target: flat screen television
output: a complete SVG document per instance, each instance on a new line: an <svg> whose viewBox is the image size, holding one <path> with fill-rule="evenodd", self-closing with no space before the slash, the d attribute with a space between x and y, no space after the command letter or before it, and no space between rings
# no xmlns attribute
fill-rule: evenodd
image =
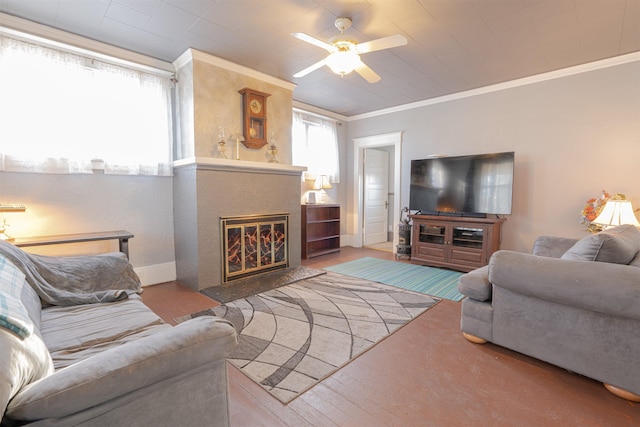
<svg viewBox="0 0 640 427"><path fill-rule="evenodd" d="M409 208L422 214L483 217L489 214L511 214L515 152L503 152L484 154L449 157L436 157L411 161L410 202Z"/></svg>

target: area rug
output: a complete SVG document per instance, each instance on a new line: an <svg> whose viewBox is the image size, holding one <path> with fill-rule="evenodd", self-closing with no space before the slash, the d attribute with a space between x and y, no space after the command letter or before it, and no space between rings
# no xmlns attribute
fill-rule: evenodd
<svg viewBox="0 0 640 427"><path fill-rule="evenodd" d="M200 291L203 294L219 302L224 303L232 301L272 289L297 282L298 281L327 273L324 271L302 266L296 266L252 276L246 278L235 280L223 285L207 288Z"/></svg>
<svg viewBox="0 0 640 427"><path fill-rule="evenodd" d="M464 273L444 269L424 266L369 257L359 259L324 268L325 270L386 284L397 287L431 295L459 302L464 296L457 291L458 278Z"/></svg>
<svg viewBox="0 0 640 427"><path fill-rule="evenodd" d="M226 304L176 319L177 323L201 315L216 315L232 322L239 334L239 344L227 360L281 401L287 403L440 301L430 296L340 274L329 272L324 274L231 302Z"/></svg>

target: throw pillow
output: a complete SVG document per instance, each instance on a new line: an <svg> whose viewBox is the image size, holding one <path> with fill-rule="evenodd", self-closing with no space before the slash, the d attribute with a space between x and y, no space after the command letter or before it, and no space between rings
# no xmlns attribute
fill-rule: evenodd
<svg viewBox="0 0 640 427"><path fill-rule="evenodd" d="M33 333L34 325L20 299L24 282L24 275L11 263L5 258L0 255L0 304L4 307L11 307L10 311L5 311L3 327L0 327L0 414L4 414L7 404L23 387L54 372L53 363L48 350L38 333Z"/></svg>
<svg viewBox="0 0 640 427"><path fill-rule="evenodd" d="M573 246L562 255L561 259L593 261L614 263L621 264L627 264L633 259L640 249L640 232L634 225L621 225L581 239Z"/></svg>
<svg viewBox="0 0 640 427"><path fill-rule="evenodd" d="M29 336L33 331L34 326L23 303L22 305L21 297L23 286L25 282L25 275L8 260L4 256L0 255L0 327L4 328L14 333L23 339Z"/></svg>
<svg viewBox="0 0 640 427"><path fill-rule="evenodd" d="M41 338L35 332L23 340L7 330L0 328L0 415L4 413L9 402L20 390L29 384L47 376L54 372L53 362L47 348Z"/></svg>

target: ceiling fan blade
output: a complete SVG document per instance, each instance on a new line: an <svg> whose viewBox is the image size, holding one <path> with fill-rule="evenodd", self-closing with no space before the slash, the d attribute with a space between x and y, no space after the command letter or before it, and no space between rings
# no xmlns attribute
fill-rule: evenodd
<svg viewBox="0 0 640 427"><path fill-rule="evenodd" d="M312 72L326 64L326 59L324 59L300 71L293 75L294 78L297 78L302 77Z"/></svg>
<svg viewBox="0 0 640 427"><path fill-rule="evenodd" d="M294 32L296 33L291 33L292 36L297 38L301 40L319 47L324 49L332 53L336 50L335 47L323 41L308 35L304 33Z"/></svg>
<svg viewBox="0 0 640 427"><path fill-rule="evenodd" d="M396 47L406 45L408 40L403 36L398 34L358 44L356 47L357 51L362 54L375 51Z"/></svg>
<svg viewBox="0 0 640 427"><path fill-rule="evenodd" d="M354 69L357 73L370 83L375 83L381 80L381 77L365 64L361 60L359 65Z"/></svg>

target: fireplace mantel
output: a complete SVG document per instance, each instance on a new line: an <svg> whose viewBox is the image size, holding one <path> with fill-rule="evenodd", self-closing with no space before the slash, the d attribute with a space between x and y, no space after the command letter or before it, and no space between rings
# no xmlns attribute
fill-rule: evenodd
<svg viewBox="0 0 640 427"><path fill-rule="evenodd" d="M261 173L270 173L284 175L294 175L299 176L308 169L302 166L296 166L277 163L272 163L248 161L206 157L192 157L178 160L173 163L174 168L193 167L199 170L208 170L234 172Z"/></svg>

